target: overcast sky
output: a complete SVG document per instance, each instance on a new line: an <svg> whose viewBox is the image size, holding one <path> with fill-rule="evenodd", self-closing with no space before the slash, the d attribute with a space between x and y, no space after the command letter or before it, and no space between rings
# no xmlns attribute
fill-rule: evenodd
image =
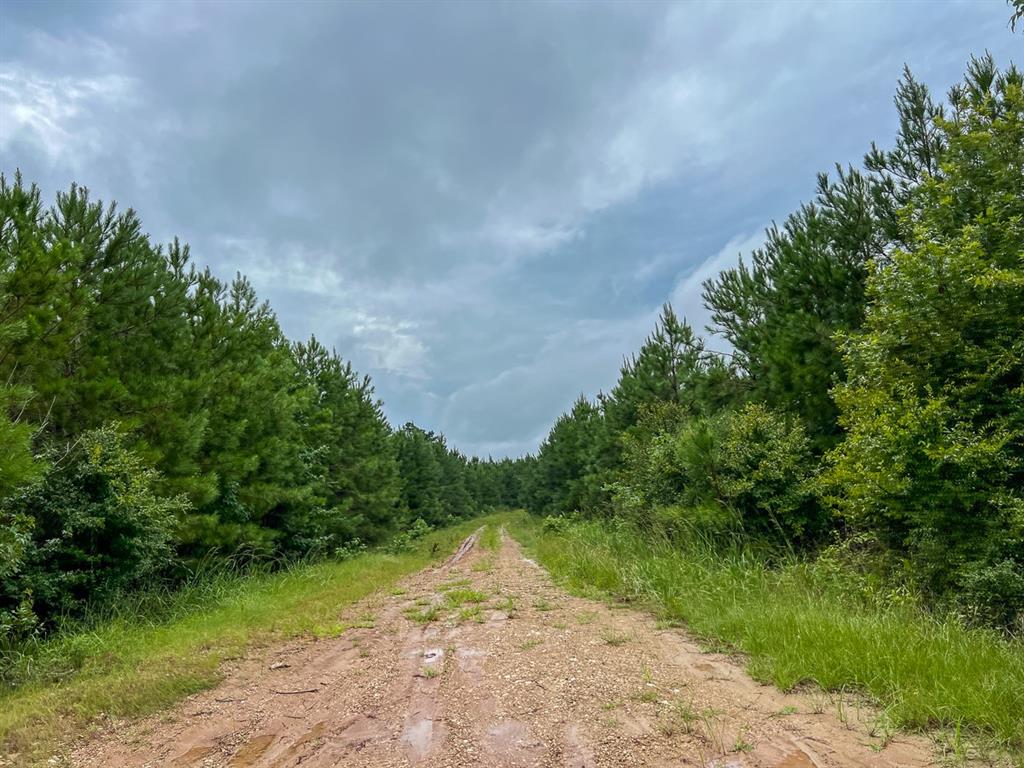
<svg viewBox="0 0 1024 768"><path fill-rule="evenodd" d="M0 170L39 182L48 198L75 179L101 198L136 208L148 233L162 241L176 235L191 243L194 256L224 278L243 271L273 306L290 338L315 335L373 377L390 419L439 430L470 455L515 455L532 450L577 395L612 386L623 356L638 348L666 299L697 326L705 325L699 283L760 243L763 229L813 194L815 172L859 159L872 140L889 143L896 124L891 99L904 62L939 93L959 78L969 54L990 50L1003 65L1021 51L1021 37L1008 31L1005 2L779 3L325 3L24 3L0 0Z"/></svg>

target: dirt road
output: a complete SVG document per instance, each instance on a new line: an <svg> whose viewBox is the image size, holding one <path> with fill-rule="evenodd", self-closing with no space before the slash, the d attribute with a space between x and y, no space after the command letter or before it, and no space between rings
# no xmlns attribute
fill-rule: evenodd
<svg viewBox="0 0 1024 768"><path fill-rule="evenodd" d="M787 695L753 681L727 656L704 652L680 630L659 628L648 615L570 596L555 586L540 567L524 558L516 542L504 535L499 551L487 552L471 541L445 565L418 573L395 589L353 606L344 617L358 625L338 637L265 649L236 664L219 688L189 698L172 712L103 732L70 756L74 766L224 766L241 767L344 766L348 768L500 766L587 768L602 766L666 766L806 768L833 766L924 766L932 763L927 741L904 736L888 739L872 725L872 712L820 694Z"/></svg>

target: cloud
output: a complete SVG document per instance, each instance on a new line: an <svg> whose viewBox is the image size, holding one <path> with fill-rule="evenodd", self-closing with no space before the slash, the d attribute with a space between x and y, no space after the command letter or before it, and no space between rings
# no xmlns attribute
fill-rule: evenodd
<svg viewBox="0 0 1024 768"><path fill-rule="evenodd" d="M0 151L9 152L19 145L24 145L39 153L52 165L63 163L79 169L103 148L103 135L95 121L97 113L118 108L133 99L136 85L132 79L121 75L111 74L94 77L47 77L13 65L0 65L0 102L3 106L3 115L0 121Z"/></svg>
<svg viewBox="0 0 1024 768"><path fill-rule="evenodd" d="M904 58L941 91L958 76L969 53L987 48L1005 60L1015 44L998 5L943 4L924 15L910 6L650 3L320 3L294 7L273 3L195 2L97 3L0 2L0 171L20 169L49 196L75 179L97 196L137 208L147 230L161 240L177 234L222 278L246 272L293 339L315 334L373 377L390 419L442 430L466 452L518 453L532 448L576 395L612 386L622 357L639 347L666 299L698 329L709 320L700 297L702 282L760 243L759 232L813 194L814 173L836 161L855 162L873 138L883 141L893 130L891 95Z"/></svg>

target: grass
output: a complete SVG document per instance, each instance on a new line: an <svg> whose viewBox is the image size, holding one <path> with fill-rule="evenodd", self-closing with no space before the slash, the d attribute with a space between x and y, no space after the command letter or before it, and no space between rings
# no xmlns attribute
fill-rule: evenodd
<svg viewBox="0 0 1024 768"><path fill-rule="evenodd" d="M484 617L482 611L482 606L478 604L471 605L460 608L458 615L458 620L462 622L473 620L477 623L484 623Z"/></svg>
<svg viewBox="0 0 1024 768"><path fill-rule="evenodd" d="M495 552L500 548L501 540L500 525L491 523L487 525L481 534L479 540L479 545L485 550Z"/></svg>
<svg viewBox="0 0 1024 768"><path fill-rule="evenodd" d="M480 573L489 573L493 571L494 567L494 558L490 556L479 558L471 567L472 571Z"/></svg>
<svg viewBox="0 0 1024 768"><path fill-rule="evenodd" d="M695 722L699 719L699 715L695 712L690 702L678 701L669 706L662 716L658 726L664 736L673 737L681 733L689 734L693 732Z"/></svg>
<svg viewBox="0 0 1024 768"><path fill-rule="evenodd" d="M408 619L416 623L423 624L428 624L439 619L441 613L441 609L439 605L427 605L419 609L412 608L407 609L404 614Z"/></svg>
<svg viewBox="0 0 1024 768"><path fill-rule="evenodd" d="M0 693L0 752L11 754L16 763L40 762L87 729L98 716L133 717L155 712L193 693L216 685L221 679L221 662L240 656L253 647L296 636L332 636L349 627L338 619L340 609L449 554L461 539L481 525L477 519L432 533L420 540L412 551L401 554L368 553L347 561L298 565L275 573L222 573L201 579L157 601L128 603L36 643L2 649L5 686ZM372 618L364 615L356 621L365 625Z"/></svg>
<svg viewBox="0 0 1024 768"><path fill-rule="evenodd" d="M698 540L683 545L594 522L571 523L560 532L544 531L538 522L524 515L507 520L510 531L559 582L575 593L638 603L667 623L682 622L708 646L743 653L753 677L787 690L805 686L866 696L881 708L885 721L905 730L952 729L958 735L967 730L988 745L1017 754L1024 751L1024 646L993 631L967 628L952 618L937 618L914 605L850 599L840 583L817 577L811 564L794 559L774 566L742 547L724 552Z"/></svg>
<svg viewBox="0 0 1024 768"><path fill-rule="evenodd" d="M449 606L453 608L457 608L467 604L477 604L482 603L488 600L488 595L484 592L466 587L459 587L448 590L445 594L445 599Z"/></svg>
<svg viewBox="0 0 1024 768"><path fill-rule="evenodd" d="M546 598L539 598L533 601L533 608L538 611L543 612L553 611L555 608L554 604Z"/></svg>
<svg viewBox="0 0 1024 768"><path fill-rule="evenodd" d="M602 634L602 638L607 645L617 647L624 645L630 641L629 635L613 631L607 631Z"/></svg>

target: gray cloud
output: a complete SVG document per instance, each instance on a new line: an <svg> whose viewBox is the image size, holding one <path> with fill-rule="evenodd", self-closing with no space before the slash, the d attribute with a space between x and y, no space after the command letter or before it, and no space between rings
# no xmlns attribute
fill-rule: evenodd
<svg viewBox="0 0 1024 768"><path fill-rule="evenodd" d="M813 190L813 173L837 161L856 161L870 140L892 135L891 95L904 59L940 91L958 77L968 54L988 48L1006 60L1013 45L1002 4L944 3L924 14L914 5L586 3L8 3L0 9L0 170L21 169L50 193L74 179L139 210L154 237L182 236L222 276L244 271L273 304L290 336L316 334L374 377L391 418L442 430L467 453L514 454L531 449L573 397L612 385L621 359L645 337L661 303L670 298L697 326L707 321L699 299L699 282L757 243L764 225L783 216Z"/></svg>

